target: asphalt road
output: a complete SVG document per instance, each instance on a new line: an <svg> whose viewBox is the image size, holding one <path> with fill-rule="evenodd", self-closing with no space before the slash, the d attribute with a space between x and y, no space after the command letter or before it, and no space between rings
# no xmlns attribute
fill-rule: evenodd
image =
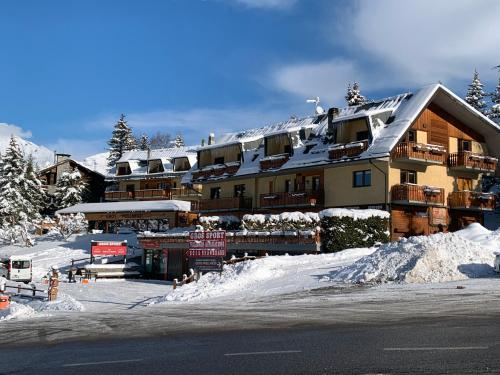
<svg viewBox="0 0 500 375"><path fill-rule="evenodd" d="M154 337L146 339L135 338L105 341L91 341L9 348L0 350L0 374L141 374L337 374L483 374L500 373L500 319L491 318L459 320L455 318L443 318L425 322L409 321L387 324L334 325L280 329L219 331L199 333L195 332Z"/></svg>

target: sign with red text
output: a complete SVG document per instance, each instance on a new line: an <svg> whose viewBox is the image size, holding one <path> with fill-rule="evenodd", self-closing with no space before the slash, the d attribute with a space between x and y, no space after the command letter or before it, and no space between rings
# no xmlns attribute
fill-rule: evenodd
<svg viewBox="0 0 500 375"><path fill-rule="evenodd" d="M91 256L110 256L121 255L125 256L127 253L127 241L91 241Z"/></svg>
<svg viewBox="0 0 500 375"><path fill-rule="evenodd" d="M198 258L221 257L226 256L227 247L226 236L226 231L197 231L189 233L189 249L186 255L191 258Z"/></svg>

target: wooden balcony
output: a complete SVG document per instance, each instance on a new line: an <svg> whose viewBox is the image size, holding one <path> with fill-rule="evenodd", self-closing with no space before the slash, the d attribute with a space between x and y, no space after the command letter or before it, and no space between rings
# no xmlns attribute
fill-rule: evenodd
<svg viewBox="0 0 500 375"><path fill-rule="evenodd" d="M404 204L427 205L445 206L444 188L440 188L410 184L401 184L392 186L391 191L391 200L393 204Z"/></svg>
<svg viewBox="0 0 500 375"><path fill-rule="evenodd" d="M401 143L396 146L391 155L393 161L400 161L409 162L427 165L428 164L445 164L447 159L446 149L439 145L433 145L410 142Z"/></svg>
<svg viewBox="0 0 500 375"><path fill-rule="evenodd" d="M244 197L235 197L231 198L207 199L199 201L199 211L227 211L248 210L252 210L252 198Z"/></svg>
<svg viewBox="0 0 500 375"><path fill-rule="evenodd" d="M207 179L211 177L217 177L221 176L225 174L230 175L234 175L238 170L241 164L237 163L229 163L222 165L215 165L210 167L206 167L201 170L196 171L192 173L193 179L194 180Z"/></svg>
<svg viewBox="0 0 500 375"><path fill-rule="evenodd" d="M280 154L282 155L277 155L264 158L260 161L260 169L263 170L269 170L278 169L282 167L289 159L289 154Z"/></svg>
<svg viewBox="0 0 500 375"><path fill-rule="evenodd" d="M193 198L200 197L201 193L195 190L182 187L183 188L157 189L151 189L131 191L113 191L105 192L105 201L116 201L139 200L165 200L174 199Z"/></svg>
<svg viewBox="0 0 500 375"><path fill-rule="evenodd" d="M494 173L497 167L498 159L488 156L478 154L467 151L460 152L449 154L448 160L448 164L451 169L461 171L488 172Z"/></svg>
<svg viewBox="0 0 500 375"><path fill-rule="evenodd" d="M367 150L368 146L368 142L366 139L365 141L353 142L345 144L332 146L329 150L329 156L330 160L335 160L345 158L352 158L358 156L363 152Z"/></svg>
<svg viewBox="0 0 500 375"><path fill-rule="evenodd" d="M260 208L290 207L299 206L307 206L324 205L324 191L297 191L295 192L284 192L264 194L260 194Z"/></svg>
<svg viewBox="0 0 500 375"><path fill-rule="evenodd" d="M496 204L495 199L495 195L491 193L485 193L469 191L458 191L449 193L448 198L448 204L451 209L458 209L477 210L481 211L485 210L488 211L494 211Z"/></svg>

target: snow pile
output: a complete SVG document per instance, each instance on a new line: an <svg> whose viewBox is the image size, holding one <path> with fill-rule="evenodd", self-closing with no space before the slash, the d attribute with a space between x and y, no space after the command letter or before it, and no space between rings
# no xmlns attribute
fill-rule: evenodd
<svg viewBox="0 0 500 375"><path fill-rule="evenodd" d="M319 213L320 218L331 217L349 217L355 220L359 220L366 219L373 217L390 218L390 213L386 211L374 209L357 209L335 208L323 210Z"/></svg>
<svg viewBox="0 0 500 375"><path fill-rule="evenodd" d="M4 310L0 310L0 322L15 319L21 320L24 319L29 319L35 317L37 314L33 308L25 304L17 303L12 301L9 308Z"/></svg>
<svg viewBox="0 0 500 375"><path fill-rule="evenodd" d="M319 221L319 217L318 213L310 212L303 213L301 212L284 212L280 214L247 214L243 216L242 224L245 229L252 230L286 231L289 230L314 230L318 225Z"/></svg>
<svg viewBox="0 0 500 375"><path fill-rule="evenodd" d="M216 230L220 229L225 230L230 230L239 229L241 222L239 218L233 215L228 215L226 216L201 216L199 219L200 224L202 225L205 230Z"/></svg>
<svg viewBox="0 0 500 375"><path fill-rule="evenodd" d="M63 293L59 293L57 300L48 302L49 301L35 301L28 303L29 307L33 308L37 312L63 311L85 311L84 306L78 301L69 295Z"/></svg>
<svg viewBox="0 0 500 375"><path fill-rule="evenodd" d="M272 256L250 261L243 262L232 265L225 265L222 274L214 273L207 273L196 283L187 284L174 290L151 303L196 301L205 299L230 297L232 299L274 295L302 291L326 286L325 282L330 281L330 275L341 267L352 263L356 260L373 252L375 248L363 248L361 249L352 249L332 254L289 256Z"/></svg>
<svg viewBox="0 0 500 375"><path fill-rule="evenodd" d="M357 283L396 281L413 283L442 282L489 276L493 274L493 264L494 258L492 249L484 246L480 243L470 240L477 237L465 230L471 239L467 239L463 235L455 233L441 233L430 236L418 236L383 245L375 252L340 271L333 277L333 281ZM477 231L477 227L472 227L470 232Z"/></svg>

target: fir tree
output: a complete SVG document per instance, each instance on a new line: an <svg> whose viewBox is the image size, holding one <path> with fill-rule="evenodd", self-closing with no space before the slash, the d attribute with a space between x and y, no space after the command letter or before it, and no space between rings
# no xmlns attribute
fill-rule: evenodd
<svg viewBox="0 0 500 375"><path fill-rule="evenodd" d="M149 139L147 135L145 134L143 134L138 140L137 144L139 149L145 151L149 149L150 147Z"/></svg>
<svg viewBox="0 0 500 375"><path fill-rule="evenodd" d="M347 92L345 98L348 105L349 106L356 106L361 105L366 103L366 101L365 97L361 94L358 82L354 82L353 87L349 83L347 90Z"/></svg>
<svg viewBox="0 0 500 375"><path fill-rule="evenodd" d="M40 214L45 207L47 203L47 196L45 191L42 187L42 183L39 179L37 175L34 161L32 155L29 155L25 162L25 166L24 171L25 177L23 180L22 192L26 200L30 201L30 204L32 211L27 213L30 219L39 219L41 215Z"/></svg>
<svg viewBox="0 0 500 375"><path fill-rule="evenodd" d="M499 80L495 90L491 95L492 106L490 112L489 111L489 116L491 119L500 120L500 78Z"/></svg>
<svg viewBox="0 0 500 375"><path fill-rule="evenodd" d="M180 147L184 147L185 145L183 138L181 134L178 134L175 138L173 142L174 146L175 147L179 148Z"/></svg>
<svg viewBox="0 0 500 375"><path fill-rule="evenodd" d="M56 187L55 196L56 204L58 208L65 208L82 202L83 198L86 188L86 184L82 177L80 173L77 169L73 169L72 171L68 172L63 172L57 183Z"/></svg>
<svg viewBox="0 0 500 375"><path fill-rule="evenodd" d="M119 121L118 121L113 130L111 139L107 142L110 147L109 151L108 164L110 166L114 166L116 162L120 159L124 152L127 151L132 150L136 148L136 142L134 137L133 137L131 128L128 125L125 119L125 115L122 114Z"/></svg>
<svg viewBox="0 0 500 375"><path fill-rule="evenodd" d="M484 99L486 95L483 89L484 86L480 80L477 70L475 69L473 79L470 85L466 96L465 101L469 104L474 108L483 114L487 113L486 107L486 103Z"/></svg>

